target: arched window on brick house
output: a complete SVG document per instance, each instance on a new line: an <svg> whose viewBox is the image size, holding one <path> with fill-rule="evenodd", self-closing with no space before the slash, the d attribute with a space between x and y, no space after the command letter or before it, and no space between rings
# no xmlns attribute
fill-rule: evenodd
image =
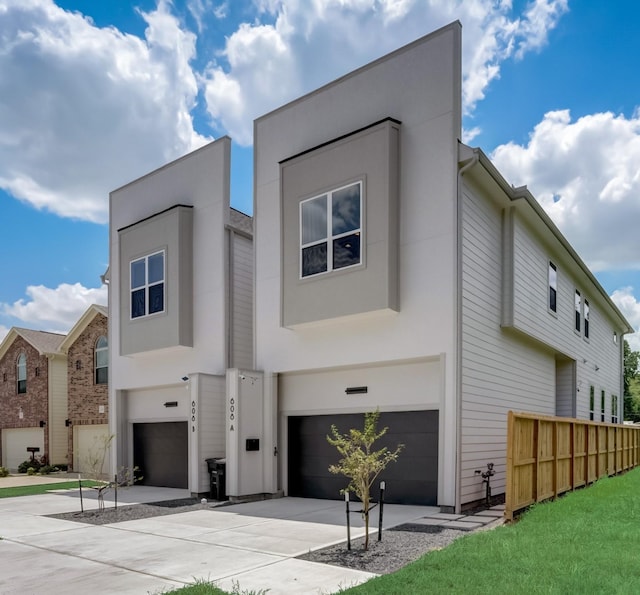
<svg viewBox="0 0 640 595"><path fill-rule="evenodd" d="M108 380L108 341L106 336L100 336L97 340L95 346L95 384L107 384Z"/></svg>
<svg viewBox="0 0 640 595"><path fill-rule="evenodd" d="M21 353L18 358L16 367L17 375L17 394L23 394L27 392L27 359L25 354Z"/></svg>

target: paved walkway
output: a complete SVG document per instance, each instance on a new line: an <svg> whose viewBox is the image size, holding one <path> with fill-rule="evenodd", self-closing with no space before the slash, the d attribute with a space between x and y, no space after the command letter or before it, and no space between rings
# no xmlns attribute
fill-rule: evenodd
<svg viewBox="0 0 640 595"><path fill-rule="evenodd" d="M53 492L43 495L0 499L0 594L45 594L49 595L83 593L154 594L202 579L216 581L221 588L231 591L236 582L242 591L268 589L269 595L288 594L327 594L365 581L374 576L370 573L294 559L301 554L345 541L344 504L338 501L286 498L212 508L204 504L202 510L99 526L45 517L49 514L79 510L78 490ZM441 514L436 507L385 505L385 528L408 522L443 525L460 524L454 528L474 529L488 524L497 514L469 517ZM190 497L186 490L135 486L119 492L118 501L123 504L149 502ZM365 533L359 515L352 515L352 537L356 538ZM98 508L94 491L85 490L84 509Z"/></svg>

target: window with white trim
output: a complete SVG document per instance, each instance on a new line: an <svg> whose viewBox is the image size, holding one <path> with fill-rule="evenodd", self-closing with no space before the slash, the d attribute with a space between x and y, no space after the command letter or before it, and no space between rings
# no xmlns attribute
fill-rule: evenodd
<svg viewBox="0 0 640 595"><path fill-rule="evenodd" d="M585 299L584 302L584 338L587 339L589 338L589 320L590 310L589 303L587 299Z"/></svg>
<svg viewBox="0 0 640 595"><path fill-rule="evenodd" d="M616 395L612 395L611 400L611 422L614 423L618 423L618 398Z"/></svg>
<svg viewBox="0 0 640 595"><path fill-rule="evenodd" d="M100 336L97 340L95 346L95 384L107 384L108 380L108 341L106 336Z"/></svg>
<svg viewBox="0 0 640 595"><path fill-rule="evenodd" d="M575 296L574 300L575 308L575 331L579 333L581 330L581 295L579 291L575 289Z"/></svg>
<svg viewBox="0 0 640 595"><path fill-rule="evenodd" d="M595 416L595 391L594 386L590 386L589 409L589 419L594 422Z"/></svg>
<svg viewBox="0 0 640 595"><path fill-rule="evenodd" d="M300 277L304 278L358 265L362 263L361 237L362 233L362 182L356 182L336 189L318 196L300 202Z"/></svg>
<svg viewBox="0 0 640 595"><path fill-rule="evenodd" d="M131 309L130 313L132 319L148 316L165 311L165 251L160 251L130 262Z"/></svg>
<svg viewBox="0 0 640 595"><path fill-rule="evenodd" d="M548 269L548 284L549 288L548 303L549 309L554 312L557 312L557 269L553 262L550 261Z"/></svg>
<svg viewBox="0 0 640 595"><path fill-rule="evenodd" d="M25 354L21 353L18 358L16 366L17 376L17 394L25 394L27 391L27 359Z"/></svg>

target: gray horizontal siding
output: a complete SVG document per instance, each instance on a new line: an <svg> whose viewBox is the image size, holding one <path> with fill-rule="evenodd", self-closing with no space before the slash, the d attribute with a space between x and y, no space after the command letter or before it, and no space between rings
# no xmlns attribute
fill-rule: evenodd
<svg viewBox="0 0 640 595"><path fill-rule="evenodd" d="M555 359L551 352L515 333L501 328L502 286L502 214L499 208L466 188L463 197L462 242L462 310L461 449L460 490L462 504L484 498L484 488L481 476L474 472L486 470L487 463L494 463L496 474L491 483L493 494L504 492L505 480L507 411L511 410L532 411L552 414L555 410Z"/></svg>
<svg viewBox="0 0 640 595"><path fill-rule="evenodd" d="M231 358L231 367L249 369L253 367L253 244L251 239L233 233L232 238L233 245L232 252L232 268L233 272L231 313L232 317Z"/></svg>

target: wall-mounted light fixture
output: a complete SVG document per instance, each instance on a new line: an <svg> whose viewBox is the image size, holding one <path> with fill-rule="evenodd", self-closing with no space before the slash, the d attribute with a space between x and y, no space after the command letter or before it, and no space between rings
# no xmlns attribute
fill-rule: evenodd
<svg viewBox="0 0 640 595"><path fill-rule="evenodd" d="M178 407L178 401L169 401L164 403L164 406L168 408L169 407Z"/></svg>
<svg viewBox="0 0 640 595"><path fill-rule="evenodd" d="M41 420L39 423L40 428L44 428L46 425L46 421Z"/></svg>
<svg viewBox="0 0 640 595"><path fill-rule="evenodd" d="M72 423L70 419L66 419L65 422L65 427L69 427L73 424Z"/></svg>
<svg viewBox="0 0 640 595"><path fill-rule="evenodd" d="M344 392L348 395L355 394L364 394L368 393L368 387L366 386L359 386L355 387L347 387Z"/></svg>

